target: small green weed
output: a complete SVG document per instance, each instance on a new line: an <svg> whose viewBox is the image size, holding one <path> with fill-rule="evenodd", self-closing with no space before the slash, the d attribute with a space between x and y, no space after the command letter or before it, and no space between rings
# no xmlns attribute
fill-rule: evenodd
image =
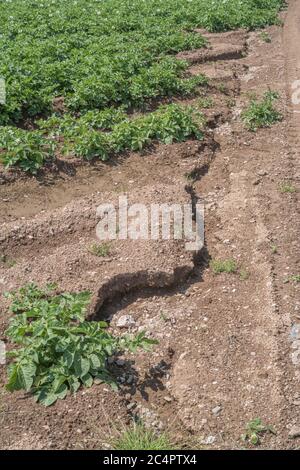
<svg viewBox="0 0 300 470"><path fill-rule="evenodd" d="M298 275L293 275L289 277L289 280L293 282L297 282L296 283L300 282L300 274L296 274Z"/></svg>
<svg viewBox="0 0 300 470"><path fill-rule="evenodd" d="M210 97L202 97L204 98L199 98L197 102L198 107L201 109L201 108L205 109L212 108L214 104L214 102L212 98Z"/></svg>
<svg viewBox="0 0 300 470"><path fill-rule="evenodd" d="M241 269L239 273L240 279L240 280L244 281L248 279L250 275L248 271L244 269Z"/></svg>
<svg viewBox="0 0 300 470"><path fill-rule="evenodd" d="M229 108L233 108L236 104L236 103L235 99L231 98L227 98L229 99L226 99L226 103Z"/></svg>
<svg viewBox="0 0 300 470"><path fill-rule="evenodd" d="M100 257L105 257L109 255L110 253L111 247L109 243L104 243L100 244L96 243L93 243L93 244L89 246L88 251L95 256Z"/></svg>
<svg viewBox="0 0 300 470"><path fill-rule="evenodd" d="M274 107L274 101L278 99L279 97L278 93L270 90L264 94L262 100L252 99L247 109L243 111L242 115L242 119L246 128L251 131L255 131L259 128L265 127L269 127L273 124L281 120L282 120L282 116Z"/></svg>
<svg viewBox="0 0 300 470"><path fill-rule="evenodd" d="M224 260L213 260L210 262L210 266L214 274L227 273L236 273L237 269L237 263L232 259L228 259Z"/></svg>
<svg viewBox="0 0 300 470"><path fill-rule="evenodd" d="M167 314L163 312L160 314L160 319L164 322L168 322L169 320L169 318Z"/></svg>
<svg viewBox="0 0 300 470"><path fill-rule="evenodd" d="M272 40L268 32L263 31L263 32L260 33L260 37L263 41L267 43L271 43Z"/></svg>
<svg viewBox="0 0 300 470"><path fill-rule="evenodd" d="M272 245L271 248L272 254L277 254L278 253L278 249L277 245Z"/></svg>
<svg viewBox="0 0 300 470"><path fill-rule="evenodd" d="M246 425L246 430L245 434L242 435L242 440L246 442L247 441L254 445L258 445L260 444L260 440L263 435L267 433L276 434L275 430L270 426L264 425L261 420L260 418L256 418L252 420Z"/></svg>
<svg viewBox="0 0 300 470"><path fill-rule="evenodd" d="M289 193L291 194L296 192L296 188L291 184L287 182L282 182L280 186L280 192L285 193Z"/></svg>
<svg viewBox="0 0 300 470"><path fill-rule="evenodd" d="M11 259L6 255L1 254L0 257L0 264L3 264L5 267L10 268L14 266L15 266L16 262L15 260Z"/></svg>
<svg viewBox="0 0 300 470"><path fill-rule="evenodd" d="M222 93L226 94L226 93L228 90L225 84L223 83L221 83L216 86L217 90L218 90Z"/></svg>

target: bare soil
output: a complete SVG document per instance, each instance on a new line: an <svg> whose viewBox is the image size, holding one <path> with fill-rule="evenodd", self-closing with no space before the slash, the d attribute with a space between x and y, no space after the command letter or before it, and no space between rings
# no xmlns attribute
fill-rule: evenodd
<svg viewBox="0 0 300 470"><path fill-rule="evenodd" d="M110 365L121 385L119 394L104 385L98 385L69 397L49 408L44 408L22 393L8 394L4 388L6 375L4 366L0 366L1 379L0 414L0 448L5 449L102 449L110 446L111 438L138 416L151 427L167 430L176 441L190 448L240 449L249 446L240 440L247 423L257 417L275 428L276 435L266 434L262 439L261 448L293 449L299 447L299 439L290 437L291 428L300 427L300 372L298 360L296 327L300 322L299 284L288 280L291 275L299 274L299 186L300 114L294 112L291 100L291 84L299 78L300 4L295 0L291 0L287 11L282 14L283 26L267 28L272 42L266 43L260 33L240 31L216 35L204 33L210 42L209 50L180 54L191 62L190 73L206 73L210 78L208 92L214 103L212 109L204 109L209 124L204 140L171 145L156 145L141 154L133 153L108 163L86 164L70 162L37 178L19 178L17 173L2 173L0 179L1 251L14 265L0 264L0 294L29 282L57 282L62 291L89 289L93 294L90 316L95 319L108 318L113 332L120 334L116 320L129 313L136 322L130 331L145 330L160 342L151 352L125 356L125 366ZM95 239L96 207L104 201L116 202L121 194L127 194L130 202L189 202L192 197L205 203L206 244L199 254L185 251L184 241L112 241L110 255L104 258L96 258L87 249ZM252 133L244 129L240 114L254 91L259 97L269 88L280 93L279 107L284 119L272 127ZM238 273L214 275L209 266L209 259L234 258L238 264ZM6 300L1 296L1 334L7 325L8 313ZM288 182L298 190L290 194L279 191L282 182Z"/></svg>

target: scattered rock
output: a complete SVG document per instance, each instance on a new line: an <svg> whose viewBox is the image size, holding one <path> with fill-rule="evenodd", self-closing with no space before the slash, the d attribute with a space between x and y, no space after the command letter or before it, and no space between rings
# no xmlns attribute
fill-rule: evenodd
<svg viewBox="0 0 300 470"><path fill-rule="evenodd" d="M129 328L135 326L136 323L134 319L131 315L122 315L117 321L116 326L119 328Z"/></svg>
<svg viewBox="0 0 300 470"><path fill-rule="evenodd" d="M122 367L125 365L125 360L123 359L117 359L115 362L117 366Z"/></svg>
<svg viewBox="0 0 300 470"><path fill-rule="evenodd" d="M170 403L171 402L173 401L171 397L169 396L165 396L164 399L165 401Z"/></svg>
<svg viewBox="0 0 300 470"><path fill-rule="evenodd" d="M293 426L290 431L288 436L290 437L288 438L294 438L292 439L300 437L300 427L298 426Z"/></svg>
<svg viewBox="0 0 300 470"><path fill-rule="evenodd" d="M263 177L263 176L267 176L268 174L268 172L264 170L259 170L258 172L257 170L257 175Z"/></svg>
<svg viewBox="0 0 300 470"><path fill-rule="evenodd" d="M214 443L216 439L216 437L211 435L209 436L205 439L204 439L200 442L204 445L210 445Z"/></svg>
<svg viewBox="0 0 300 470"><path fill-rule="evenodd" d="M135 406L136 408L136 403L133 402L127 405L127 409L130 410L134 408Z"/></svg>
<svg viewBox="0 0 300 470"><path fill-rule="evenodd" d="M212 409L212 413L215 415L217 415L222 411L222 407L221 406L217 406Z"/></svg>
<svg viewBox="0 0 300 470"><path fill-rule="evenodd" d="M133 375L129 375L126 382L128 383L126 384L130 384L129 385L133 383L134 379L134 376Z"/></svg>

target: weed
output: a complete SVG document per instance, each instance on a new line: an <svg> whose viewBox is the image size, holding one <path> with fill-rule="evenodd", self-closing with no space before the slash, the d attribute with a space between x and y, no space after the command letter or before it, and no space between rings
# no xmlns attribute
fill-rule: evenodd
<svg viewBox="0 0 300 470"><path fill-rule="evenodd" d="M256 418L246 424L246 430L245 434L242 435L242 440L244 441L248 441L252 444L254 445L258 445L260 444L260 440L263 435L267 433L276 434L275 430L270 426L267 426L263 424L260 418Z"/></svg>
<svg viewBox="0 0 300 470"><path fill-rule="evenodd" d="M279 97L278 93L269 90L269 91L264 94L262 100L253 99L247 109L243 111L242 115L242 119L244 123L246 128L251 131L255 131L259 128L264 127L269 127L282 119L282 115L274 108L273 104L275 100Z"/></svg>
<svg viewBox="0 0 300 470"><path fill-rule="evenodd" d="M75 393L81 386L90 387L95 383L105 382L117 389L116 383L107 368L107 358L125 349L134 352L140 347L146 349L157 342L146 338L143 332L134 337L128 336L115 337L107 331L107 324L103 322L93 322L85 321L85 312L90 299L90 292L53 294L54 286L50 285L40 290L35 284L28 284L18 291L7 294L11 301L11 310L14 314L11 319L6 334L10 341L19 347L9 351L8 355L12 360L8 367L8 383L6 387L9 391L24 390L33 394L36 400L49 407L58 399L64 399L69 392Z"/></svg>
<svg viewBox="0 0 300 470"><path fill-rule="evenodd" d="M201 109L201 108L205 109L212 108L214 104L214 102L212 98L210 97L202 97L204 98L199 98L197 102L198 107Z"/></svg>
<svg viewBox="0 0 300 470"><path fill-rule="evenodd" d="M229 99L226 99L226 103L229 108L233 108L234 107L236 103L235 99L231 98L227 98Z"/></svg>
<svg viewBox="0 0 300 470"><path fill-rule="evenodd" d="M130 429L124 431L117 439L113 440L112 444L114 450L171 450L176 448L171 442L169 436L165 433L157 434L152 430L147 428L141 423L136 423L129 428Z"/></svg>
<svg viewBox="0 0 300 470"><path fill-rule="evenodd" d="M95 256L100 257L105 257L109 255L111 247L109 243L104 243L100 244L96 243L93 243L93 244L89 246L88 251Z"/></svg>
<svg viewBox="0 0 300 470"><path fill-rule="evenodd" d="M16 262L15 260L11 259L6 255L1 254L0 257L0 263L4 265L5 267L10 268L14 266L15 266Z"/></svg>
<svg viewBox="0 0 300 470"><path fill-rule="evenodd" d="M300 274L295 275L290 276L290 278L289 278L292 282L296 282L296 283L300 282Z"/></svg>
<svg viewBox="0 0 300 470"><path fill-rule="evenodd" d="M187 181L191 182L195 182L195 173L196 172L192 171L188 173L185 173L185 177L187 180Z"/></svg>
<svg viewBox="0 0 300 470"><path fill-rule="evenodd" d="M272 245L271 248L272 254L277 254L278 253L278 249L277 245Z"/></svg>
<svg viewBox="0 0 300 470"><path fill-rule="evenodd" d="M260 33L260 37L263 41L267 43L271 43L272 40L268 32L263 31L263 32Z"/></svg>
<svg viewBox="0 0 300 470"><path fill-rule="evenodd" d="M210 264L210 266L214 274L227 273L236 273L237 269L237 263L232 259L228 259L224 260L212 260Z"/></svg>
<svg viewBox="0 0 300 470"><path fill-rule="evenodd" d="M241 269L239 273L240 279L240 280L244 281L248 279L250 275L248 271L244 269Z"/></svg>
<svg viewBox="0 0 300 470"><path fill-rule="evenodd" d="M219 83L221 84L218 84L216 88L222 93L226 94L226 93L228 90L225 84L223 83Z"/></svg>
<svg viewBox="0 0 300 470"><path fill-rule="evenodd" d="M289 193L291 194L296 192L296 188L291 184L287 182L282 182L280 186L280 192L283 193Z"/></svg>
<svg viewBox="0 0 300 470"><path fill-rule="evenodd" d="M160 319L165 322L169 321L169 318L167 314L163 312L160 314Z"/></svg>

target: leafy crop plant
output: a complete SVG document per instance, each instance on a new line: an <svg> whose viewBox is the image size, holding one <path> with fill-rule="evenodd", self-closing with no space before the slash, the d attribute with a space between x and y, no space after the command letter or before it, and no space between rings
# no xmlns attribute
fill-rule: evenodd
<svg viewBox="0 0 300 470"><path fill-rule="evenodd" d="M139 333L134 337L128 336L116 337L109 333L105 322L93 322L85 321L85 311L90 299L90 292L54 294L52 285L42 289L33 284L28 284L16 292L6 294L12 299L11 307L12 317L5 335L18 347L7 354L13 359L8 368L8 382L7 387L8 391L24 390L33 394L36 400L49 407L59 399L64 399L69 392L75 393L81 386L90 387L95 383L105 382L117 389L116 383L107 368L107 358L120 351L127 350L134 352L139 348L147 349L157 341L146 338L144 331Z"/></svg>
<svg viewBox="0 0 300 470"><path fill-rule="evenodd" d="M148 130L143 129L142 136L137 129L128 128L129 113L133 111L148 111L160 100L180 96L196 95L199 87L208 83L203 76L190 76L188 69L188 63L175 57L179 52L206 47L208 42L195 29L202 28L216 32L239 28L254 29L278 23L278 12L284 4L283 0L103 0L54 0L43 2L36 0L2 0L0 12L0 79L5 81L6 97L5 103L0 103L0 159L6 167L17 166L31 173L35 173L61 150L58 144L66 138L65 151L87 159L98 157L104 160L110 156L111 146L118 151L125 146L125 150L139 149L149 143ZM47 132L48 118L52 116L52 125L58 119L61 133L49 142ZM123 133L116 144L107 140L106 131L114 131L113 127L118 125ZM13 128L13 140L8 147L3 141ZM154 119L159 121L159 115L154 114ZM58 100L63 106L57 107ZM39 121L46 120L45 126ZM40 129L32 131L38 125Z"/></svg>

